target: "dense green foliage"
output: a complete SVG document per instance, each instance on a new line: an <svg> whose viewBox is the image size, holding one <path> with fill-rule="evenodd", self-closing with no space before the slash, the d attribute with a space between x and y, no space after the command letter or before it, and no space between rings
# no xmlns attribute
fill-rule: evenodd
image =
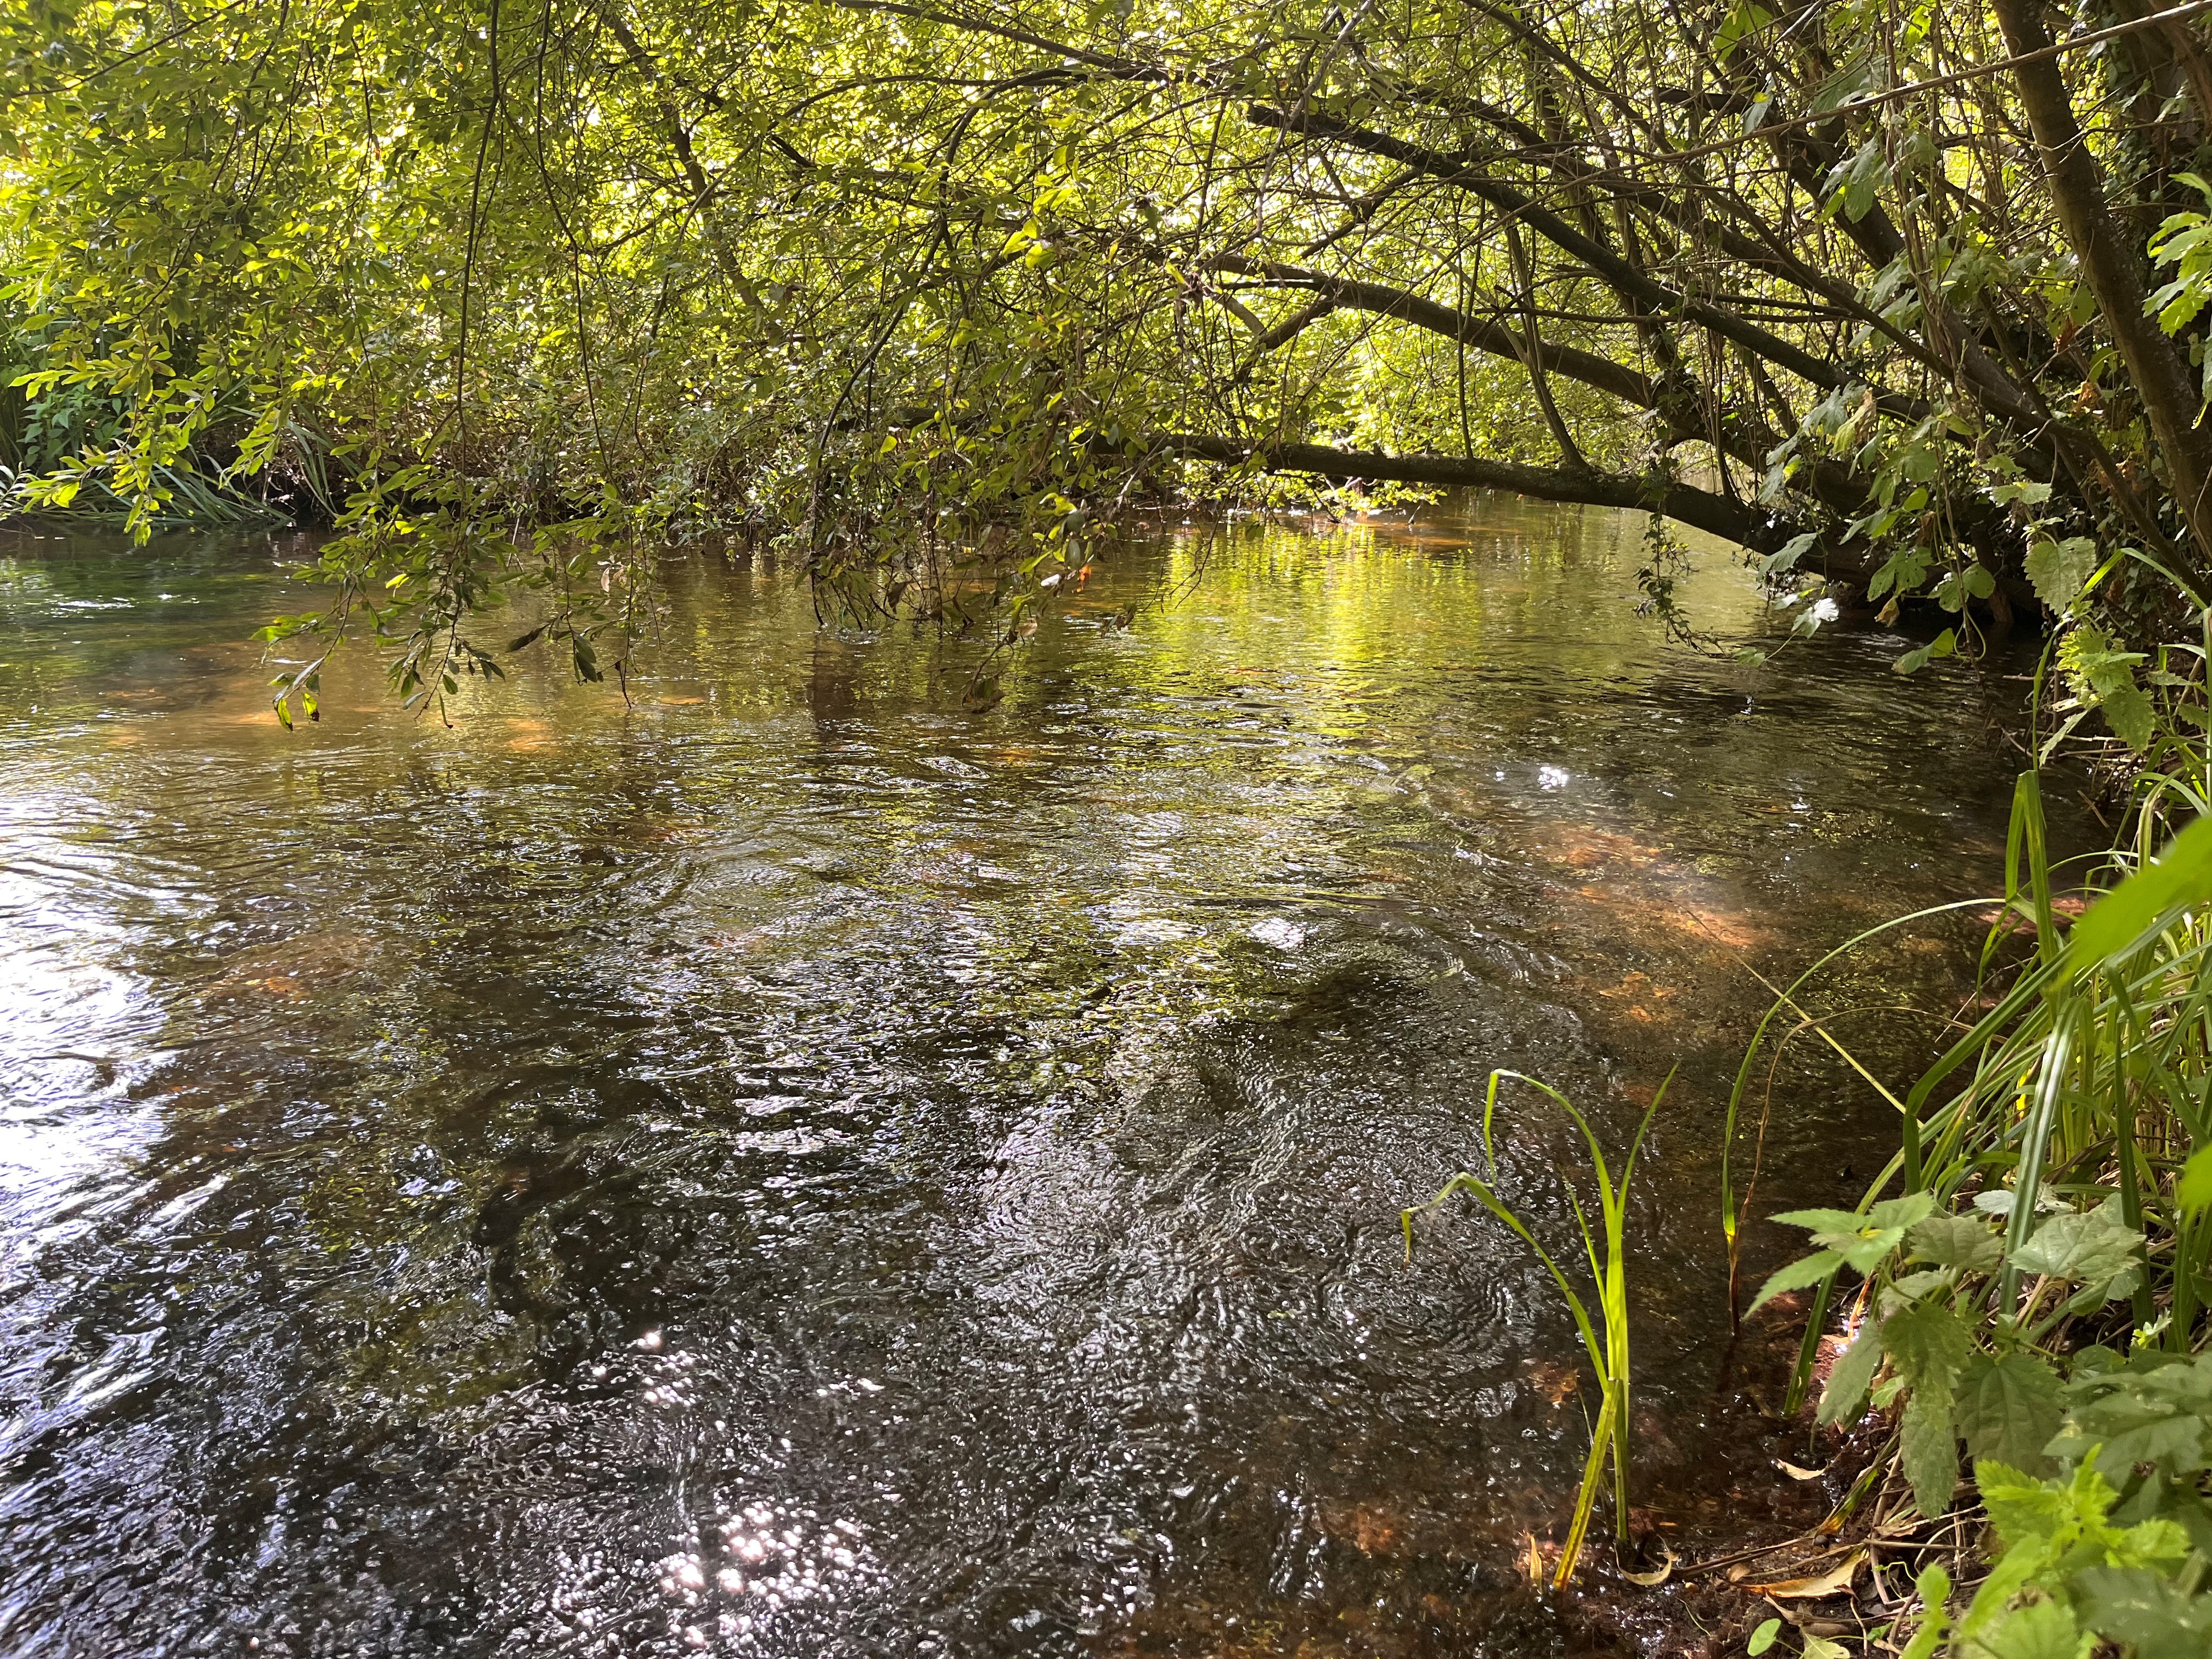
<svg viewBox="0 0 2212 1659"><path fill-rule="evenodd" d="M2210 760L2200 746L2144 789L2136 868L2062 935L2057 925L2036 774L2021 779L2004 921L2031 931L2036 947L1993 992L1989 1009L1901 1098L1899 1151L1856 1209L1790 1212L1774 1218L1808 1231L1816 1250L1773 1274L1757 1300L1818 1286L1797 1385L1809 1374L1832 1294L1846 1273L1857 1283L1851 1340L1829 1373L1817 1413L1822 1424L1851 1424L1873 1404L1896 1412L1895 1467L1921 1516L1934 1519L1952 1509L1962 1441L2004 1550L1954 1629L1944 1611L1952 1583L1938 1565L1920 1577L1928 1614L1911 1651L2079 1654L2106 1638L2147 1656L2200 1652L2212 1623L2212 1515L2203 1492L2212 1458L2212 1356L2197 1353L2212 1322L2212 817L2203 814ZM2195 818L2154 862L2148 855L2162 816Z"/></svg>
<svg viewBox="0 0 2212 1659"><path fill-rule="evenodd" d="M982 586L1012 625L1135 493L1179 487L1194 463L1509 488L1555 499L1655 507L1753 547L1773 574L1826 569L1881 603L1929 595L1960 617L1940 655L2038 602L2106 613L2073 676L2077 696L2133 708L2130 647L2159 639L2212 561L2212 432L2196 423L2211 260L2197 179L2212 83L2196 23L2094 6L2075 21L2112 38L2050 54L2045 14L2024 0L1960 10L1890 0L1778 12L1753 0L1658 5L1120 3L932 8L899 0L204 3L17 0L0 10L0 83L13 116L3 221L12 379L5 462L20 505L125 513L135 526L275 507L331 517L350 532L324 556L338 629L365 619L408 641L402 677L430 690L482 658L456 623L516 580L544 587L581 672L622 654L636 578L664 538L735 530L783 538L843 601L932 612Z"/></svg>

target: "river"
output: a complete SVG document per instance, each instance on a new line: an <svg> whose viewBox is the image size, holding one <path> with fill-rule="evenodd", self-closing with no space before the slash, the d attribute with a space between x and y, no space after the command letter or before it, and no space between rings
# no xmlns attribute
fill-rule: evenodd
<svg viewBox="0 0 2212 1659"><path fill-rule="evenodd" d="M279 729L250 630L314 599L287 580L303 541L0 535L0 1652L24 1655L1534 1655L1578 1650L1572 1621L1526 1582L1527 1536L1553 1537L1587 1444L1572 1328L1532 1255L1465 1200L1425 1222L1406 1266L1398 1212L1480 1161L1480 1096L1492 1066L1541 1075L1585 1104L1615 1146L1675 1065L1634 1202L1638 1512L1686 1550L1743 1519L1803 1437L1773 1423L1774 1365L1730 1348L1716 1206L1720 1113L1761 988L1881 915L1998 884L2020 663L1890 674L1907 640L1874 629L1826 634L1762 670L1671 647L1634 607L1635 520L1477 500L1394 527L1172 526L1104 568L1018 651L996 708L961 708L977 647L915 624L825 629L787 571L699 554L671 565L659 627L622 695L526 653L441 725L398 710L366 648L328 673L320 723ZM1777 1070L1760 1208L1854 1200L1894 1140L1894 1113L1808 1039ZM1825 998L1875 1066L1906 1066L1960 994L1965 921L1869 956ZM1571 1133L1525 1091L1505 1110L1500 1188L1555 1249L1570 1243ZM1774 628L1744 573L1710 551L1684 592L1698 624L1730 641Z"/></svg>

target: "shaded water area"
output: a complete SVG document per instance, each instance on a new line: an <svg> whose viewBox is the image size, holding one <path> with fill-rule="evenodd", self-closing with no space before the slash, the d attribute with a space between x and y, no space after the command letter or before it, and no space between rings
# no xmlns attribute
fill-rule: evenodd
<svg viewBox="0 0 2212 1659"><path fill-rule="evenodd" d="M1581 1639L1517 1565L1559 1522L1587 1443L1571 1328L1530 1254L1465 1202L1427 1222L1407 1267L1397 1212L1480 1158L1480 1092L1493 1065L1541 1074L1585 1103L1616 1146L1678 1061L1635 1211L1639 1515L1686 1549L1759 1512L1772 1455L1804 1454L1770 1419L1774 1365L1729 1344L1717 1214L1717 1124L1760 988L1879 915L1995 884L2015 757L1993 729L2021 696L1997 665L1895 678L1895 635L1825 637L1760 671L1670 647L1632 603L1638 520L1476 501L1407 530L1188 529L1119 560L1023 647L996 708L959 708L976 648L910 625L824 630L788 573L699 557L671 567L665 623L622 696L526 655L444 727L398 712L365 652L331 672L319 725L278 729L249 630L313 599L282 577L301 546L0 537L0 939L7 980L0 1048L0 1653L1548 1655ZM1893 1142L1893 1113L1802 1040L1777 1071L1761 1209L1854 1200ZM1893 1072L1928 1050L1956 998L1959 923L1866 957L1820 1004ZM1506 1118L1500 1187L1556 1248L1569 1242L1567 1129L1525 1099ZM1771 625L1743 573L1711 555L1686 592L1700 623L1731 638Z"/></svg>

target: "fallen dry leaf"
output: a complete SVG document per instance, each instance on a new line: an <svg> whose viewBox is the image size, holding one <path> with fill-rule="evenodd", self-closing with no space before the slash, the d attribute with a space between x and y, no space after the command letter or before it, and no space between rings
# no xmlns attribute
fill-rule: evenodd
<svg viewBox="0 0 2212 1659"><path fill-rule="evenodd" d="M1823 1575L1749 1585L1750 1591L1773 1598L1800 1599L1818 1599L1846 1593L1865 1559L1863 1551L1853 1551L1838 1567Z"/></svg>
<svg viewBox="0 0 2212 1659"><path fill-rule="evenodd" d="M1659 1547L1663 1558L1662 1565L1656 1571L1649 1573L1639 1573L1622 1569L1622 1576L1631 1583L1647 1587L1656 1586L1667 1581L1677 1563L1677 1558L1673 1551L1662 1543Z"/></svg>
<svg viewBox="0 0 2212 1659"><path fill-rule="evenodd" d="M1802 1468L1784 1460L1775 1459L1775 1466L1795 1480L1808 1481L1822 1478L1826 1472L1825 1468L1814 1469Z"/></svg>

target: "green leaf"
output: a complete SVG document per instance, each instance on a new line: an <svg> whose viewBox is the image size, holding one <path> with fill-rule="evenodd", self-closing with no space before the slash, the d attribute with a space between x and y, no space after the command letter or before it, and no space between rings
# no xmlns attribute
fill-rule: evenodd
<svg viewBox="0 0 2212 1659"><path fill-rule="evenodd" d="M1843 1258L1834 1251L1823 1251L1784 1267L1769 1278L1747 1312L1754 1312L1778 1295L1791 1290L1806 1287L1826 1279L1842 1265Z"/></svg>
<svg viewBox="0 0 2212 1659"><path fill-rule="evenodd" d="M1874 72L1870 59L1861 58L1846 66L1832 76L1816 90L1812 101L1814 112L1822 114L1831 112L1846 101L1865 92Z"/></svg>
<svg viewBox="0 0 2212 1659"><path fill-rule="evenodd" d="M1948 1389L1928 1388L1914 1389L1901 1419L1901 1463L1921 1515L1932 1520L1948 1511L1959 1473L1955 1441Z"/></svg>
<svg viewBox="0 0 2212 1659"><path fill-rule="evenodd" d="M2058 540L2042 538L2033 542L2024 559L2024 568L2039 600L2054 613L2065 614L2075 601L2098 565L2097 546L2093 538L2078 537Z"/></svg>
<svg viewBox="0 0 2212 1659"><path fill-rule="evenodd" d="M1774 15L1755 0L1737 0L1713 37L1713 52L1717 60L1724 65L1744 40L1772 22Z"/></svg>
<svg viewBox="0 0 2212 1659"><path fill-rule="evenodd" d="M1830 1425L1857 1419L1883 1352L1881 1322L1869 1319L1832 1370L1818 1407L1817 1421Z"/></svg>
<svg viewBox="0 0 2212 1659"><path fill-rule="evenodd" d="M2130 679L2113 684L2101 694L2099 704L2112 732L2138 755L2148 751L2155 727L2155 711L2147 695Z"/></svg>
<svg viewBox="0 0 2212 1659"><path fill-rule="evenodd" d="M2081 1630L2070 1608L2062 1601L2045 1600L2020 1607L2007 1614L2002 1622L1980 1635L1979 1647L1993 1659L2082 1659L2094 1644L2095 1637Z"/></svg>
<svg viewBox="0 0 2212 1659"><path fill-rule="evenodd" d="M1923 1301L1890 1316L1883 1325L1884 1347L1914 1395L1940 1395L1944 1402L1944 1419L1948 1425L1951 1389L1973 1355L1972 1338L1966 1325L1947 1304Z"/></svg>
<svg viewBox="0 0 2212 1659"><path fill-rule="evenodd" d="M1747 1644L1747 1652L1751 1659L1757 1659L1773 1645L1780 1629L1781 1622L1778 1618L1769 1618L1761 1623L1752 1633Z"/></svg>
<svg viewBox="0 0 2212 1659"><path fill-rule="evenodd" d="M2186 1595L2161 1574L2142 1568L2090 1566L2075 1574L2072 1582L2091 1632L2134 1649L2138 1659L2199 1659L2212 1648L2212 1595Z"/></svg>
<svg viewBox="0 0 2212 1659"><path fill-rule="evenodd" d="M1927 645L1903 653L1892 665L1893 672L1901 674L1910 674L1917 672L1932 659L1948 658L1956 652L1956 631L1947 628Z"/></svg>
<svg viewBox="0 0 2212 1659"><path fill-rule="evenodd" d="M2077 1527L2084 1518L2100 1522L2114 1496L2109 1485L2090 1470L2078 1470L2070 1485L2038 1480L2016 1468L1992 1461L1984 1461L1976 1464L1973 1474L1981 1500L2001 1540L2009 1547L2054 1537L2065 1527Z"/></svg>
<svg viewBox="0 0 2212 1659"><path fill-rule="evenodd" d="M2152 1463L2167 1476L2191 1476L2205 1468L2212 1455L2207 1431L2212 1431L2212 1354L2190 1360L2161 1355L2148 1365L2142 1358L2130 1364L2081 1374L2063 1390L2069 1414L2063 1430L2048 1443L2047 1450L2063 1462L2079 1462L2094 1452L2096 1469L2111 1480L2121 1480L2136 1464Z"/></svg>
<svg viewBox="0 0 2212 1659"><path fill-rule="evenodd" d="M1814 1244L1834 1253L1860 1273L1870 1273L1902 1241L1906 1229L1926 1218L1934 1205L1932 1195L1922 1193L1877 1204L1864 1214L1831 1209L1813 1209L1778 1213L1771 1219L1811 1230Z"/></svg>
<svg viewBox="0 0 2212 1659"><path fill-rule="evenodd" d="M2092 1212L2059 1214L2044 1222L2028 1241L2011 1255L2014 1267L2082 1285L2100 1303L2130 1292L2140 1276L2138 1256L2143 1235L2119 1222L2109 1204Z"/></svg>
<svg viewBox="0 0 2212 1659"><path fill-rule="evenodd" d="M2175 1202L2184 1211L2195 1215L2212 1205L2212 1146L2194 1152L2185 1165L2175 1190Z"/></svg>
<svg viewBox="0 0 2212 1659"><path fill-rule="evenodd" d="M2135 873L2090 908L2071 930L2068 946L2086 970L2135 945L2142 935L2177 909L2201 904L2212 896L2212 816L2194 821L2176 837L2156 863Z"/></svg>
<svg viewBox="0 0 2212 1659"><path fill-rule="evenodd" d="M1986 1271L1996 1267L2002 1260L2002 1237L1997 1231L1972 1215L1933 1216L1909 1229L1905 1243L1911 1259L1966 1271Z"/></svg>
<svg viewBox="0 0 2212 1659"><path fill-rule="evenodd" d="M1853 1234L1868 1224L1871 1218L1863 1212L1832 1209L1816 1208L1776 1213L1770 1218L1773 1221L1807 1229L1816 1234Z"/></svg>
<svg viewBox="0 0 2212 1659"><path fill-rule="evenodd" d="M1818 532L1806 532L1792 538L1774 553L1765 557L1760 563L1758 572L1762 578L1771 579L1793 568L1802 556L1818 544Z"/></svg>
<svg viewBox="0 0 2212 1659"><path fill-rule="evenodd" d="M1941 1565L1930 1565L1918 1574L1915 1586L1923 1605L1923 1620L1899 1659L1932 1659L1949 1629L1950 1622L1947 1605L1952 1585L1948 1573Z"/></svg>
<svg viewBox="0 0 2212 1659"><path fill-rule="evenodd" d="M1867 1221L1873 1228L1883 1230L1910 1228L1929 1217L1935 1207L1934 1194L1923 1191L1875 1203L1868 1212Z"/></svg>
<svg viewBox="0 0 2212 1659"><path fill-rule="evenodd" d="M2015 1353L1999 1359L1977 1354L1960 1376L1954 1403L1957 1427L1974 1462L1996 1462L2032 1474L2049 1472L2052 1466L2044 1450L2061 1423L2060 1379L2050 1365L2030 1355Z"/></svg>
<svg viewBox="0 0 2212 1659"><path fill-rule="evenodd" d="M1950 1269L1926 1268L1900 1276L1893 1279L1884 1290L1884 1306L1887 1308L1917 1300L1940 1290L1947 1291L1955 1284L1955 1275Z"/></svg>

